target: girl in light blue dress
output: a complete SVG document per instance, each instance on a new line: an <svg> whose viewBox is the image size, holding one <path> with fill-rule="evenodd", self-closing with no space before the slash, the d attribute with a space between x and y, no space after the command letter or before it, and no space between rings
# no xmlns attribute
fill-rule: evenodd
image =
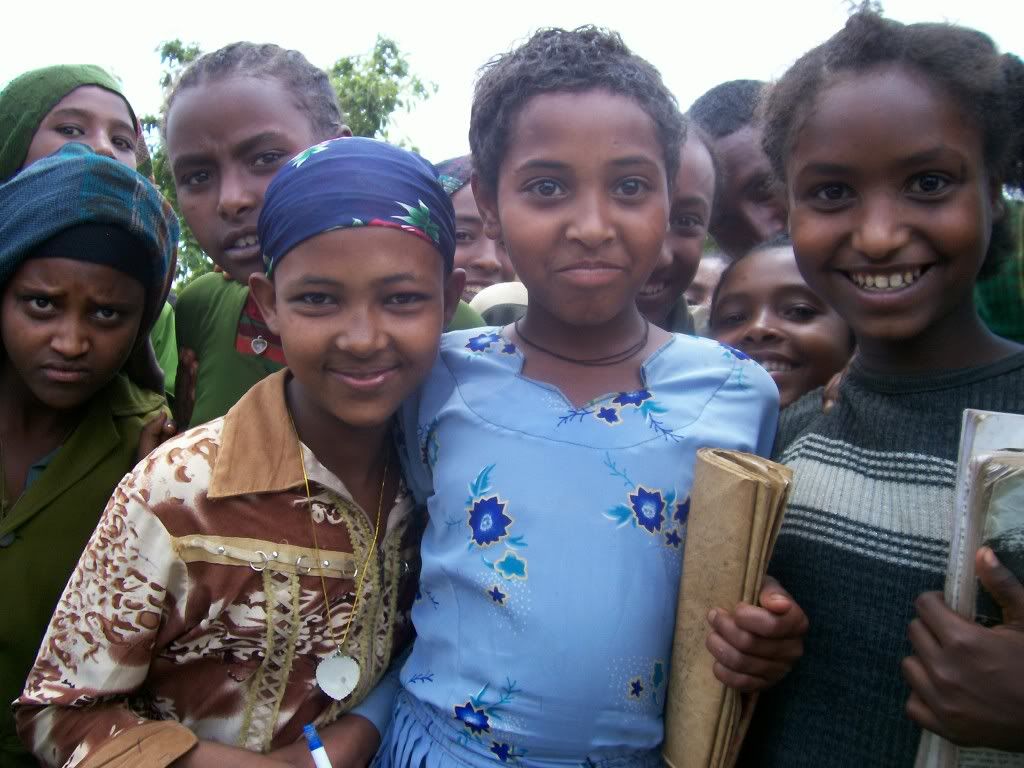
<svg viewBox="0 0 1024 768"><path fill-rule="evenodd" d="M448 334L428 383L404 413L404 451L409 484L429 509L419 593L412 612L418 638L401 671L394 714L377 759L380 766L659 766L666 688L695 453L705 445L769 454L776 426L779 395L769 375L743 354L710 340L670 334L647 324L634 301L661 255L683 122L655 69L630 53L616 35L593 29L544 31L488 68L477 87L470 137L476 165L474 188L489 236L504 242L530 297L526 316L515 325ZM707 641L720 680L743 690L756 690L779 680L799 654L806 619L780 587L772 582L757 605L716 611Z"/></svg>

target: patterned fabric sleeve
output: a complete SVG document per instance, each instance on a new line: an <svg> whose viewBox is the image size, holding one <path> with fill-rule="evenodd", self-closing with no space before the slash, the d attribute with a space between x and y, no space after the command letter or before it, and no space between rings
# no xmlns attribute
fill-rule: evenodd
<svg viewBox="0 0 1024 768"><path fill-rule="evenodd" d="M122 480L108 504L59 601L23 693L14 706L19 735L44 766L77 766L93 752L148 723L129 708L128 697L145 682L160 630L184 607L186 586L184 565L172 549L169 535L148 504L151 492L147 476L154 464L147 461ZM167 765L188 748L167 756Z"/></svg>

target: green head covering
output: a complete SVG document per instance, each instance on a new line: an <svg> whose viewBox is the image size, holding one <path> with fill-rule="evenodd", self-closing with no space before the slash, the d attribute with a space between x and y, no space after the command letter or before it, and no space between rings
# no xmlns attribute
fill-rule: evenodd
<svg viewBox="0 0 1024 768"><path fill-rule="evenodd" d="M120 83L102 68L94 65L56 65L27 72L12 80L0 94L0 182L6 181L22 167L36 131L44 118L64 97L77 88L89 85L101 87L124 98ZM130 105L125 98L135 129L139 130L138 121ZM148 176L147 170L140 166L139 171Z"/></svg>

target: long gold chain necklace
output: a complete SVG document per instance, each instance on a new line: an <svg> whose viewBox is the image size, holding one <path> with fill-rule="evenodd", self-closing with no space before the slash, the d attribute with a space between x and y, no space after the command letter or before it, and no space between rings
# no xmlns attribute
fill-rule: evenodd
<svg viewBox="0 0 1024 768"><path fill-rule="evenodd" d="M366 557L358 572L355 592L347 623L340 643L334 633L333 618L324 572L325 565L322 559L317 536L308 477L305 469L302 446L292 424L299 450L299 458L302 471L316 559L318 564L326 614L328 632L336 650L318 663L315 674L317 683L321 690L333 699L340 701L349 696L357 687L361 671L358 661L342 651L355 619L370 559L375 556L391 452L387 450L380 490L373 537Z"/></svg>

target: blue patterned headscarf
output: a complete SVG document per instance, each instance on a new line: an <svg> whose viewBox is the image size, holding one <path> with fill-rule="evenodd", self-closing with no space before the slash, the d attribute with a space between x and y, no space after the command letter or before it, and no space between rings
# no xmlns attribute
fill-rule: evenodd
<svg viewBox="0 0 1024 768"><path fill-rule="evenodd" d="M22 263L38 248L59 234L80 225L111 225L133 237L138 244L138 258L149 261L138 273L146 275L145 285L147 300L143 323L144 328L154 321L161 308L172 277L179 229L176 217L157 189L139 173L114 160L98 154L84 144L68 143L55 153L32 164L0 186L0 286L4 285Z"/></svg>
<svg viewBox="0 0 1024 768"><path fill-rule="evenodd" d="M449 196L453 196L470 182L472 171L472 155L465 155L446 160L434 166L442 185Z"/></svg>
<svg viewBox="0 0 1024 768"><path fill-rule="evenodd" d="M268 275L288 252L307 239L328 231L352 227L375 226L394 228L430 242L439 251L447 272L452 269L455 249L454 212L449 198L437 178L432 166L416 154L380 141L364 138L339 138L318 144L303 151L281 169L268 187L258 223L258 233Z"/></svg>

